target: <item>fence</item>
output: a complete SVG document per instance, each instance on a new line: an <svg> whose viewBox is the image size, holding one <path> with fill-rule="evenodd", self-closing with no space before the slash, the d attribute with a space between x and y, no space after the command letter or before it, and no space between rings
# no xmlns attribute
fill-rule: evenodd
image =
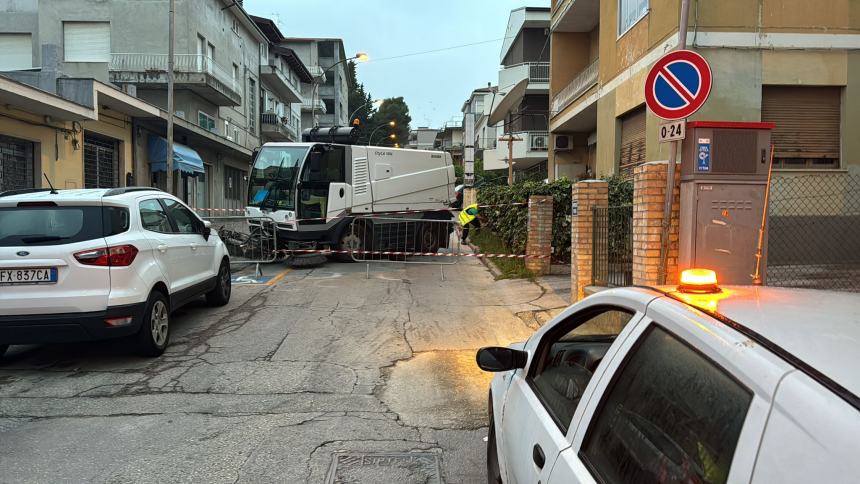
<svg viewBox="0 0 860 484"><path fill-rule="evenodd" d="M278 239L275 221L268 217L238 216L215 216L202 218L211 223L212 231L218 234L226 246L230 257L231 264L249 264L272 263L284 258L278 250Z"/></svg>
<svg viewBox="0 0 860 484"><path fill-rule="evenodd" d="M390 217L358 217L352 221L348 229L349 235L346 245L353 260L360 262L403 262L423 264L456 264L460 251L460 243L456 233L456 220L407 219Z"/></svg>
<svg viewBox="0 0 860 484"><path fill-rule="evenodd" d="M771 182L769 217L767 285L774 286L813 288L860 292L860 174L828 173L820 173L808 175L776 177Z"/></svg>
<svg viewBox="0 0 860 484"><path fill-rule="evenodd" d="M633 210L632 205L611 207L593 207L593 227L592 284L596 286L606 286L615 287L632 285L633 279L633 234L632 230Z"/></svg>

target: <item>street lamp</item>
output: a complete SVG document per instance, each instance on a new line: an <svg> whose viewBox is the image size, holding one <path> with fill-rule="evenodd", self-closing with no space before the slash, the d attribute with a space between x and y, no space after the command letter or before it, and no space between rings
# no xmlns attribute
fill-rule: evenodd
<svg viewBox="0 0 860 484"><path fill-rule="evenodd" d="M312 119L316 127L316 116L315 115L316 107L315 102L317 97L319 84L322 77L328 72L337 66L345 62L352 60L357 60L361 62L366 62L369 58L368 54L364 52L358 52L355 56L343 59L335 63L313 79L313 83L311 104L312 108Z"/></svg>
<svg viewBox="0 0 860 484"><path fill-rule="evenodd" d="M393 120L385 124L382 124L378 126L373 130L368 138L368 145L372 145L372 141L373 137L378 130L386 126L393 128L396 126L396 122ZM392 135L396 137L396 135L392 134Z"/></svg>
<svg viewBox="0 0 860 484"><path fill-rule="evenodd" d="M350 122L352 123L355 115L358 111L371 104L376 105L377 108L381 106L384 102L384 100L382 99L378 99L366 103L355 109L349 117Z"/></svg>

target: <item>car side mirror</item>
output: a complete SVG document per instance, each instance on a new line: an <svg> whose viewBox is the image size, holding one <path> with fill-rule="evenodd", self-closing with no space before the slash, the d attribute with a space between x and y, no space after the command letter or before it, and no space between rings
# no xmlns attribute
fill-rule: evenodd
<svg viewBox="0 0 860 484"><path fill-rule="evenodd" d="M207 242L211 234L211 222L209 221L203 221L202 235Z"/></svg>
<svg viewBox="0 0 860 484"><path fill-rule="evenodd" d="M476 358L477 364L482 370L490 372L499 372L513 370L526 367L528 352L505 347L486 347L480 349L477 353Z"/></svg>

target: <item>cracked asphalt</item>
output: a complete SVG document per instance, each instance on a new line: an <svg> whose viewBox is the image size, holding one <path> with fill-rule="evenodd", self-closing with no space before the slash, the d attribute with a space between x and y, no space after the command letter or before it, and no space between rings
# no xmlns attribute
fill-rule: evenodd
<svg viewBox="0 0 860 484"><path fill-rule="evenodd" d="M386 263L366 265L331 263L315 269L293 270L273 286L236 286L229 306L209 309L202 301L173 314L171 347L160 359L132 357L121 343L111 342L58 346L13 347L0 363L0 482L246 482L323 483L330 477L334 457L344 452L425 452L436 456L445 483L484 482L487 390L490 377L476 368L473 355L478 347L525 340L542 322L565 306L567 296L526 280L496 281L479 261L469 259L443 269L443 282L439 266ZM425 482L422 476L401 477L392 468L372 467L350 475L357 482Z"/></svg>

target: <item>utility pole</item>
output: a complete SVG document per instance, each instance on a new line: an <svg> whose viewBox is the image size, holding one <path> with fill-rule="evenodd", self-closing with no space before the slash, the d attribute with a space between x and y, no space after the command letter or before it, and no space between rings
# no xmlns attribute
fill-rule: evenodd
<svg viewBox="0 0 860 484"><path fill-rule="evenodd" d="M510 133L499 138L499 141L507 142L508 146L508 184L509 186L513 184L513 143L517 141L522 141L522 138L516 137Z"/></svg>
<svg viewBox="0 0 860 484"><path fill-rule="evenodd" d="M166 187L168 192L175 194L173 174L173 156L174 134L174 114L175 110L174 103L174 73L175 29L175 0L169 0L169 41L167 70L168 92L168 96L167 138L166 169Z"/></svg>
<svg viewBox="0 0 860 484"><path fill-rule="evenodd" d="M676 162L680 141L673 141L670 145L670 151L668 164L666 188L662 226L660 254L659 277L661 284L666 284L668 268L668 257L672 210L674 202L674 197ZM681 0L680 13L678 45L678 49L682 50L686 49L686 44L690 4L690 0Z"/></svg>

